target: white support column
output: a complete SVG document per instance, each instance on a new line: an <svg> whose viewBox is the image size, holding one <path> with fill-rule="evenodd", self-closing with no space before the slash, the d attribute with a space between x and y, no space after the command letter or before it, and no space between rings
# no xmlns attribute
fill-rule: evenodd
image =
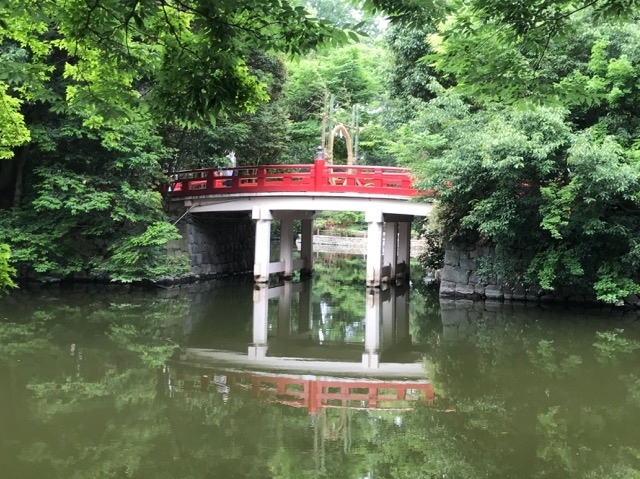
<svg viewBox="0 0 640 479"><path fill-rule="evenodd" d="M394 221L390 221L385 223L384 224L384 249L383 264L389 266L389 276L386 280L389 282L395 282L397 270L398 234L398 223ZM385 278L382 278L383 283Z"/></svg>
<svg viewBox="0 0 640 479"><path fill-rule="evenodd" d="M383 218L382 213L379 209L378 211L367 211L365 215L366 222L368 223L366 279L366 285L369 287L379 287L381 283L383 231Z"/></svg>
<svg viewBox="0 0 640 479"><path fill-rule="evenodd" d="M248 359L257 360L265 358L267 353L268 345L268 285L262 284L257 286L253 293L253 342L248 349Z"/></svg>
<svg viewBox="0 0 640 479"><path fill-rule="evenodd" d="M305 260L305 264L300 274L309 275L313 272L313 219L301 219L301 258Z"/></svg>
<svg viewBox="0 0 640 479"><path fill-rule="evenodd" d="M398 224L398 239L397 262L399 264L405 263L406 267L403 275L408 279L410 271L410 259L411 237L411 222L403 221Z"/></svg>
<svg viewBox="0 0 640 479"><path fill-rule="evenodd" d="M378 368L380 360L379 354L380 344L380 324L381 320L380 293L380 289L369 289L367 292L366 302L365 337L365 350L362 356L362 364L364 368Z"/></svg>
<svg viewBox="0 0 640 479"><path fill-rule="evenodd" d="M280 220L280 230L281 234L280 243L280 261L284 263L284 269L282 276L286 279L290 279L293 275L293 217L285 217Z"/></svg>
<svg viewBox="0 0 640 479"><path fill-rule="evenodd" d="M269 279L270 249L271 239L271 223L273 218L269 210L260 208L254 208L252 212L252 217L256 222L255 248L254 253L254 281L258 283L267 283Z"/></svg>

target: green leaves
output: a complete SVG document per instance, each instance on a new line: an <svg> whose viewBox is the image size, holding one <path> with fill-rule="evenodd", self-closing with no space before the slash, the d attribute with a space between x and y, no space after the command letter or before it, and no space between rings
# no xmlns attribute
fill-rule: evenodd
<svg viewBox="0 0 640 479"><path fill-rule="evenodd" d="M623 329L617 328L611 331L600 331L596 332L596 340L593 345L598 353L598 359L603 362L607 362L615 359L623 354L629 354L640 348L640 341L625 337Z"/></svg>
<svg viewBox="0 0 640 479"><path fill-rule="evenodd" d="M25 124L24 119L20 111L21 101L9 95L7 84L0 80L0 160L5 160L13 157L13 148L22 145L30 140L30 134Z"/></svg>
<svg viewBox="0 0 640 479"><path fill-rule="evenodd" d="M616 18L633 18L633 11L638 5L629 6L626 1L606 1L584 2L572 0L541 2L517 2L512 4L491 0L474 0L470 2L450 4L449 16L443 16L437 32L429 38L434 52L424 58L453 84L455 90L474 101L486 104L497 101L516 104L526 100L548 104L581 105L598 104L603 98L596 82L586 81L584 65L579 62L589 50L600 32L609 30ZM633 62L624 63L623 56L612 66L610 82L614 83L627 75ZM628 94L630 84L615 87L610 101L615 101L615 96ZM606 33L598 41L607 42Z"/></svg>
<svg viewBox="0 0 640 479"><path fill-rule="evenodd" d="M606 302L622 306L624 298L630 295L640 293L640 285L635 281L626 275L621 266L617 264L605 264L600 267L598 271L599 278L594 284L594 289L599 299Z"/></svg>
<svg viewBox="0 0 640 479"><path fill-rule="evenodd" d="M542 215L541 228L548 231L553 239L562 240L566 228L569 224L569 220L572 212L571 207L576 199L575 190L569 187L561 188L557 183L552 183L548 186L540 188L540 192L543 202L540 209Z"/></svg>
<svg viewBox="0 0 640 479"><path fill-rule="evenodd" d="M39 185L39 196L33 201L32 205L37 212L43 212L65 209L69 214L74 215L104 211L110 207L114 198L114 193L99 190L101 180L69 171L57 171L50 169L40 168L35 171L42 179Z"/></svg>
<svg viewBox="0 0 640 479"><path fill-rule="evenodd" d="M177 229L167 222L159 221L148 226L142 234L123 238L123 239L110 246L111 254L107 262L103 263L100 268L115 281L126 283L165 276L179 276L188 270L187 257L173 257L167 256L164 247L171 240L181 239Z"/></svg>
<svg viewBox="0 0 640 479"><path fill-rule="evenodd" d="M8 244L0 244L0 293L9 288L16 287L16 285L13 280L15 276L16 270L10 264L10 252Z"/></svg>
<svg viewBox="0 0 640 479"><path fill-rule="evenodd" d="M281 105L264 105L270 99L279 97L285 75L279 55L297 56L325 45L345 45L355 38L354 32L309 15L306 9L289 1L251 0L186 0L175 3L158 0L97 0L89 3L82 0L7 0L0 5L0 21L7 27L0 30L0 159L12 159L17 147L23 147L9 167L0 169L0 199L3 207L16 207L2 216L10 235L2 240L11 244L16 265L23 274L50 274L55 276L101 274L123 281L152 280L161 276L186 270L183 257L162 261L164 244L177 233L165 220L157 185L162 181L163 171L182 163L205 164L235 148L244 157L268 163L284 148L290 127ZM224 126L212 133L213 123ZM254 143L259 135L263 141L257 147Z"/></svg>
<svg viewBox="0 0 640 479"><path fill-rule="evenodd" d="M422 57L422 64L434 68L441 85L437 96L417 111L417 117L399 130L401 137L388 148L419 175L422 189L439 191L436 221L445 237L465 243L479 240L493 245L500 254L486 260L485 270L511 284L525 280L531 288L554 289L564 285L615 304L636 290L640 277L637 238L640 234L640 184L637 106L640 99L640 31L634 15L639 3L616 0L589 2L571 0L507 3L491 0L450 3L435 32L428 37L432 51ZM431 92L423 86L422 94L428 99Z"/></svg>

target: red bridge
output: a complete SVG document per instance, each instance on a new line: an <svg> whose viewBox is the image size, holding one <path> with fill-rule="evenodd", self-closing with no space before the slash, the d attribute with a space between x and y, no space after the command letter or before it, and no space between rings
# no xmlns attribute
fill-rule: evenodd
<svg viewBox="0 0 640 479"><path fill-rule="evenodd" d="M427 217L433 208L433 203L425 201L409 201L420 196L434 196L415 188L410 170L405 168L347 165L330 165L320 158L312 164L247 166L233 168L188 170L173 172L173 182L164 191L171 197L173 210L178 220L186 215L241 213L248 213L255 222L254 279L256 283L268 283L270 274L278 274L284 278L291 278L296 270L312 272L313 221L320 211L350 211L363 212L367 226L367 262L366 285L378 288L382 282L393 282L408 275L411 223L414 217ZM271 261L271 224L273 220L279 221L281 236L279 261ZM294 221L300 221L301 237L300 259L293 259L293 241ZM189 251L191 264L202 272L204 255ZM187 228L197 228L197 225L186 225L183 234L185 239L190 238Z"/></svg>
<svg viewBox="0 0 640 479"><path fill-rule="evenodd" d="M406 197L414 197L421 193L413 185L413 181L409 169L396 167L343 165L329 165L322 159L316 159L313 164L273 165L236 167L222 170L216 169L202 169L178 171L174 173L170 194L174 197L188 197L208 195L294 192L325 193L361 193L367 195L386 195Z"/></svg>

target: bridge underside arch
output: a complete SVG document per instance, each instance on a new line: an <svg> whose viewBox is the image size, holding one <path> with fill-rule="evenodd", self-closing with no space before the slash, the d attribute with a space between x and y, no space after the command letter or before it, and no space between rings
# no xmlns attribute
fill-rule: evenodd
<svg viewBox="0 0 640 479"><path fill-rule="evenodd" d="M433 206L429 203L408 202L406 198L379 196L336 195L282 194L257 194L253 195L216 195L212 197L185 198L184 205L197 225L198 217L224 214L249 215L254 223L253 271L255 283L268 283L270 275L276 274L286 279L291 278L296 270L303 274L311 273L313 269L313 222L317 213L321 211L364 211L367 224L367 249L366 286L377 287L384 283L392 283L408 276L410 260L410 235L412 219L416 216L428 216ZM281 237L278 261L271 261L271 225L274 220L280 222ZM301 221L301 245L300 258L294 260L294 221ZM199 261L192 258L192 266Z"/></svg>

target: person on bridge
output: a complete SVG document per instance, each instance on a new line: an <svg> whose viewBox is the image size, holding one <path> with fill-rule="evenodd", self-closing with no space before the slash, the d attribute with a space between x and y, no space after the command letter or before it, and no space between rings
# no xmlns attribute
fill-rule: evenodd
<svg viewBox="0 0 640 479"><path fill-rule="evenodd" d="M227 166L228 167L235 168L237 163L235 153L236 152L232 151L225 157L229 160ZM225 169L221 171L221 176L229 177L234 175L234 170L230 169ZM224 181L224 186L232 186L232 181L233 180L229 179Z"/></svg>

